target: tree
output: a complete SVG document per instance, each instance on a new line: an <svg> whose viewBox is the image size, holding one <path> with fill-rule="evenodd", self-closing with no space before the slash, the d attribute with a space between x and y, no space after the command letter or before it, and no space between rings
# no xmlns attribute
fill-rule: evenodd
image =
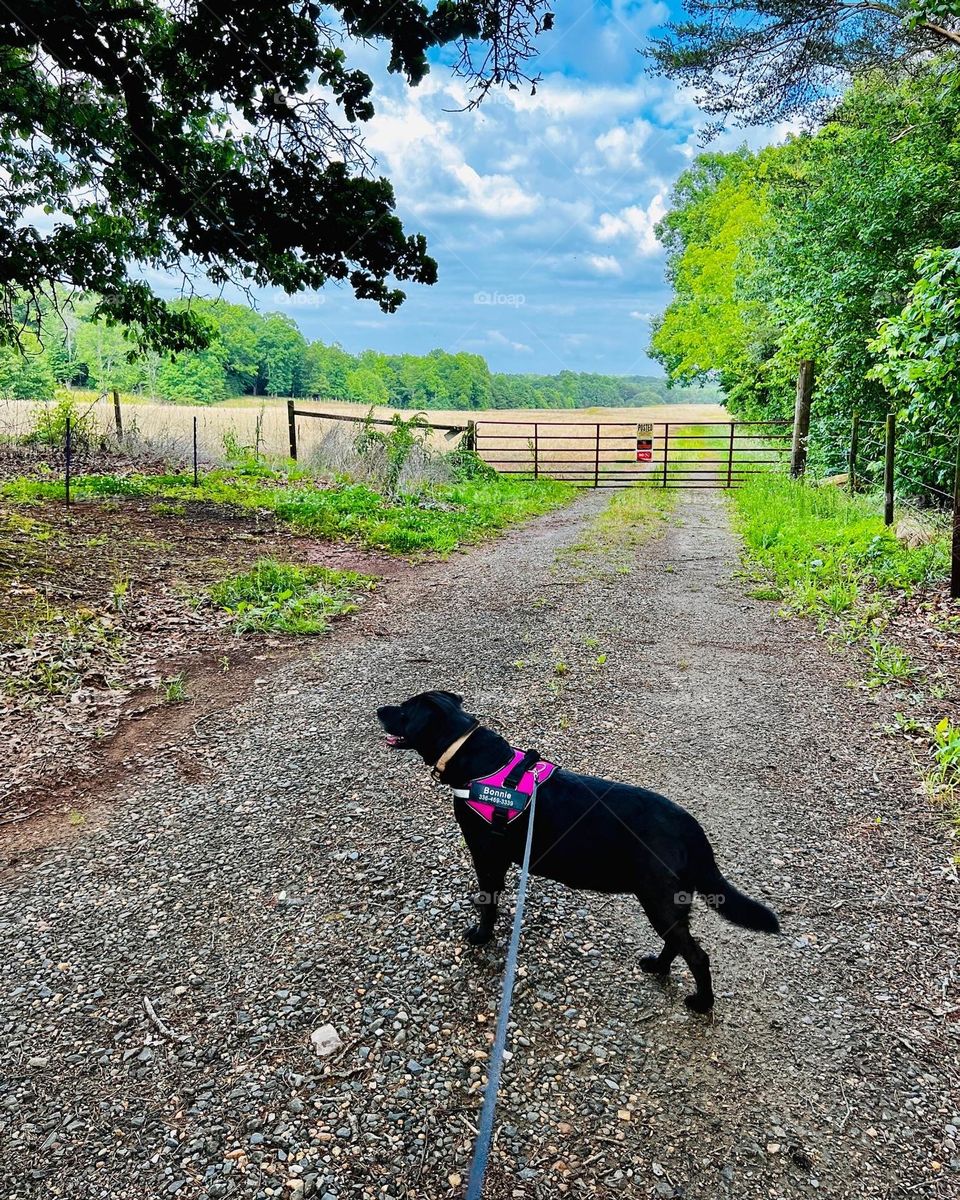
<svg viewBox="0 0 960 1200"><path fill-rule="evenodd" d="M742 390L759 388L759 347L770 319L768 306L746 297L744 283L755 271L750 258L757 236L768 219L766 189L761 177L760 159L744 149L731 154L703 154L679 177L672 193L669 211L656 229L667 251L667 277L674 290L674 299L652 327L651 353L664 365L673 381L686 384L717 377L734 402Z"/></svg>
<svg viewBox="0 0 960 1200"><path fill-rule="evenodd" d="M835 105L838 91L854 76L877 70L889 71L924 62L931 54L960 48L960 4L953 0L683 0L688 20L668 24L666 36L656 39L648 52L657 72L694 89L701 107L718 118L716 129L732 118L740 124L763 124L786 119L801 111L822 116Z"/></svg>
<svg viewBox="0 0 960 1200"><path fill-rule="evenodd" d="M54 396L55 381L53 373L44 355L40 344L35 335L27 334L24 340L24 345L18 350L11 347L0 346L0 397L29 400L52 400Z"/></svg>
<svg viewBox="0 0 960 1200"><path fill-rule="evenodd" d="M960 245L960 73L937 61L893 87L880 74L858 80L820 133L797 137L780 146L738 156L703 155L678 183L674 206L661 224L676 297L654 329L653 349L675 379L685 381L709 370L718 372L727 389L728 403L737 416L787 417L793 409L793 382L800 359L816 359L817 381L814 453L824 467L842 469L853 410L864 417L863 453L874 455L880 442L865 431L882 420L892 403L904 401L898 371L919 372L920 363L890 358L890 351L904 348L903 306L918 303L917 260L927 270L926 253ZM915 478L926 484L932 480L920 445L928 429L957 421L960 412L945 400L948 374L940 380L937 403L916 394L903 408L909 419L902 444L905 455L921 454ZM950 273L937 266L922 287L949 286ZM934 295L924 290L924 319L934 320ZM920 309L912 308L910 320L918 322ZM878 324L888 340L876 341ZM932 366L925 385L932 388ZM888 356L878 368L877 354Z"/></svg>
<svg viewBox="0 0 960 1200"><path fill-rule="evenodd" d="M346 381L349 373L357 367L357 360L339 345L327 346L320 342L313 342L308 344L306 351L306 393L324 398L342 399L346 397L347 391Z"/></svg>
<svg viewBox="0 0 960 1200"><path fill-rule="evenodd" d="M207 321L213 332L213 336L220 345L225 379L226 395L233 396L256 392L261 369L259 338L264 318L250 307L218 301L193 302L193 310Z"/></svg>
<svg viewBox="0 0 960 1200"><path fill-rule="evenodd" d="M347 374L346 380L346 393L348 399L367 405L386 405L390 399L389 391L383 379L370 366L361 366Z"/></svg>
<svg viewBox="0 0 960 1200"><path fill-rule="evenodd" d="M211 330L191 309L167 305L151 289L136 266L205 277L214 284L272 285L291 293L347 279L356 295L393 312L405 297L395 281L434 282L437 270L421 235L407 235L393 211L394 196L388 180L373 177L356 127L374 114L370 76L348 65L342 37L389 46L389 68L414 85L426 75L429 48L458 43L456 69L471 79L478 98L492 85L517 85L533 52L532 35L553 23L544 0L438 0L431 11L418 0L378 0L321 6L310 0L209 0L197 5L171 5L161 0L25 0L0 7L0 338L9 343L23 326L14 308L21 297L28 299L28 319L38 319L43 298L56 303L60 286L97 293L96 314L130 327L142 345L165 350L204 347ZM39 209L49 218L42 225L32 218Z"/></svg>
<svg viewBox="0 0 960 1200"><path fill-rule="evenodd" d="M121 327L85 320L78 324L74 340L74 369L86 386L105 391L113 389L128 391L135 390L143 379L142 359L131 362L128 357L130 346Z"/></svg>
<svg viewBox="0 0 960 1200"><path fill-rule="evenodd" d="M157 387L162 397L173 402L203 405L212 404L226 398L226 379L222 344L215 344L209 348L199 352L180 355L163 363L157 371Z"/></svg>
<svg viewBox="0 0 960 1200"><path fill-rule="evenodd" d="M907 453L907 474L924 476L945 496L952 490L957 435L960 430L960 399L957 382L960 377L960 248L928 250L918 256L915 265L917 276L910 298L899 314L880 322L878 335L868 346L878 360L870 373L901 406L900 448Z"/></svg>
<svg viewBox="0 0 960 1200"><path fill-rule="evenodd" d="M306 342L293 319L281 313L271 313L262 320L257 341L257 354L260 366L257 381L257 393L275 396L301 396L304 390Z"/></svg>

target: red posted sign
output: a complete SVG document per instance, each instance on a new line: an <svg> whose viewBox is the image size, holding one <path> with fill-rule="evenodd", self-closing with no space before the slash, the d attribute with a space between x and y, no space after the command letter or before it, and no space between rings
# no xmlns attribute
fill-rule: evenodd
<svg viewBox="0 0 960 1200"><path fill-rule="evenodd" d="M638 423L637 430L637 444L636 461L641 462L651 462L653 458L653 425L649 423Z"/></svg>

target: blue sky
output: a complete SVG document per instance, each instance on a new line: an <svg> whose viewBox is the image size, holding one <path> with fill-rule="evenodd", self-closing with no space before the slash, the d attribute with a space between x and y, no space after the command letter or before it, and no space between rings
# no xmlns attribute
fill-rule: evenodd
<svg viewBox="0 0 960 1200"><path fill-rule="evenodd" d="M383 48L355 47L350 60L374 76L377 116L365 128L365 143L396 190L398 212L409 232L422 231L439 266L439 282L432 287L409 286L403 308L389 316L337 286L293 298L265 291L258 298L261 309L290 312L308 337L341 344L349 350L424 353L435 347L481 353L497 371L554 373L564 369L620 374L661 374L646 354L650 319L670 298L663 280L663 255L653 233L676 177L699 150L698 131L704 121L692 98L670 82L645 75L640 49L669 13L662 2L597 4L559 0L554 30L540 38L542 53L534 68L544 76L535 97L527 91L493 93L477 112L457 112L467 98L466 86L439 62L416 90L385 71ZM712 148L781 140L785 128L724 134Z"/></svg>

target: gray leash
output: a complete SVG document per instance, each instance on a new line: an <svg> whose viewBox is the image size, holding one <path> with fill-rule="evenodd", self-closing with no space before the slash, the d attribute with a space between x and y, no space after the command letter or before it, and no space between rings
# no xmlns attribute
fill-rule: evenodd
<svg viewBox="0 0 960 1200"><path fill-rule="evenodd" d="M494 1118L505 1049L507 1030L517 966L518 951L527 887L538 782L534 770L534 779L529 808L528 827L513 924L504 975L496 1032L488 1072L488 1076L465 1200L482 1200L482 1188L492 1140Z"/></svg>

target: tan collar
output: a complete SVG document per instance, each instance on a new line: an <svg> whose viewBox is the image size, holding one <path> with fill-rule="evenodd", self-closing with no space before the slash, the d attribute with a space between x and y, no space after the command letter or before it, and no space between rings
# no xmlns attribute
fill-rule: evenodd
<svg viewBox="0 0 960 1200"><path fill-rule="evenodd" d="M480 727L479 722L457 739L443 752L436 762L431 773L435 779L439 780L443 772L455 754Z"/></svg>

